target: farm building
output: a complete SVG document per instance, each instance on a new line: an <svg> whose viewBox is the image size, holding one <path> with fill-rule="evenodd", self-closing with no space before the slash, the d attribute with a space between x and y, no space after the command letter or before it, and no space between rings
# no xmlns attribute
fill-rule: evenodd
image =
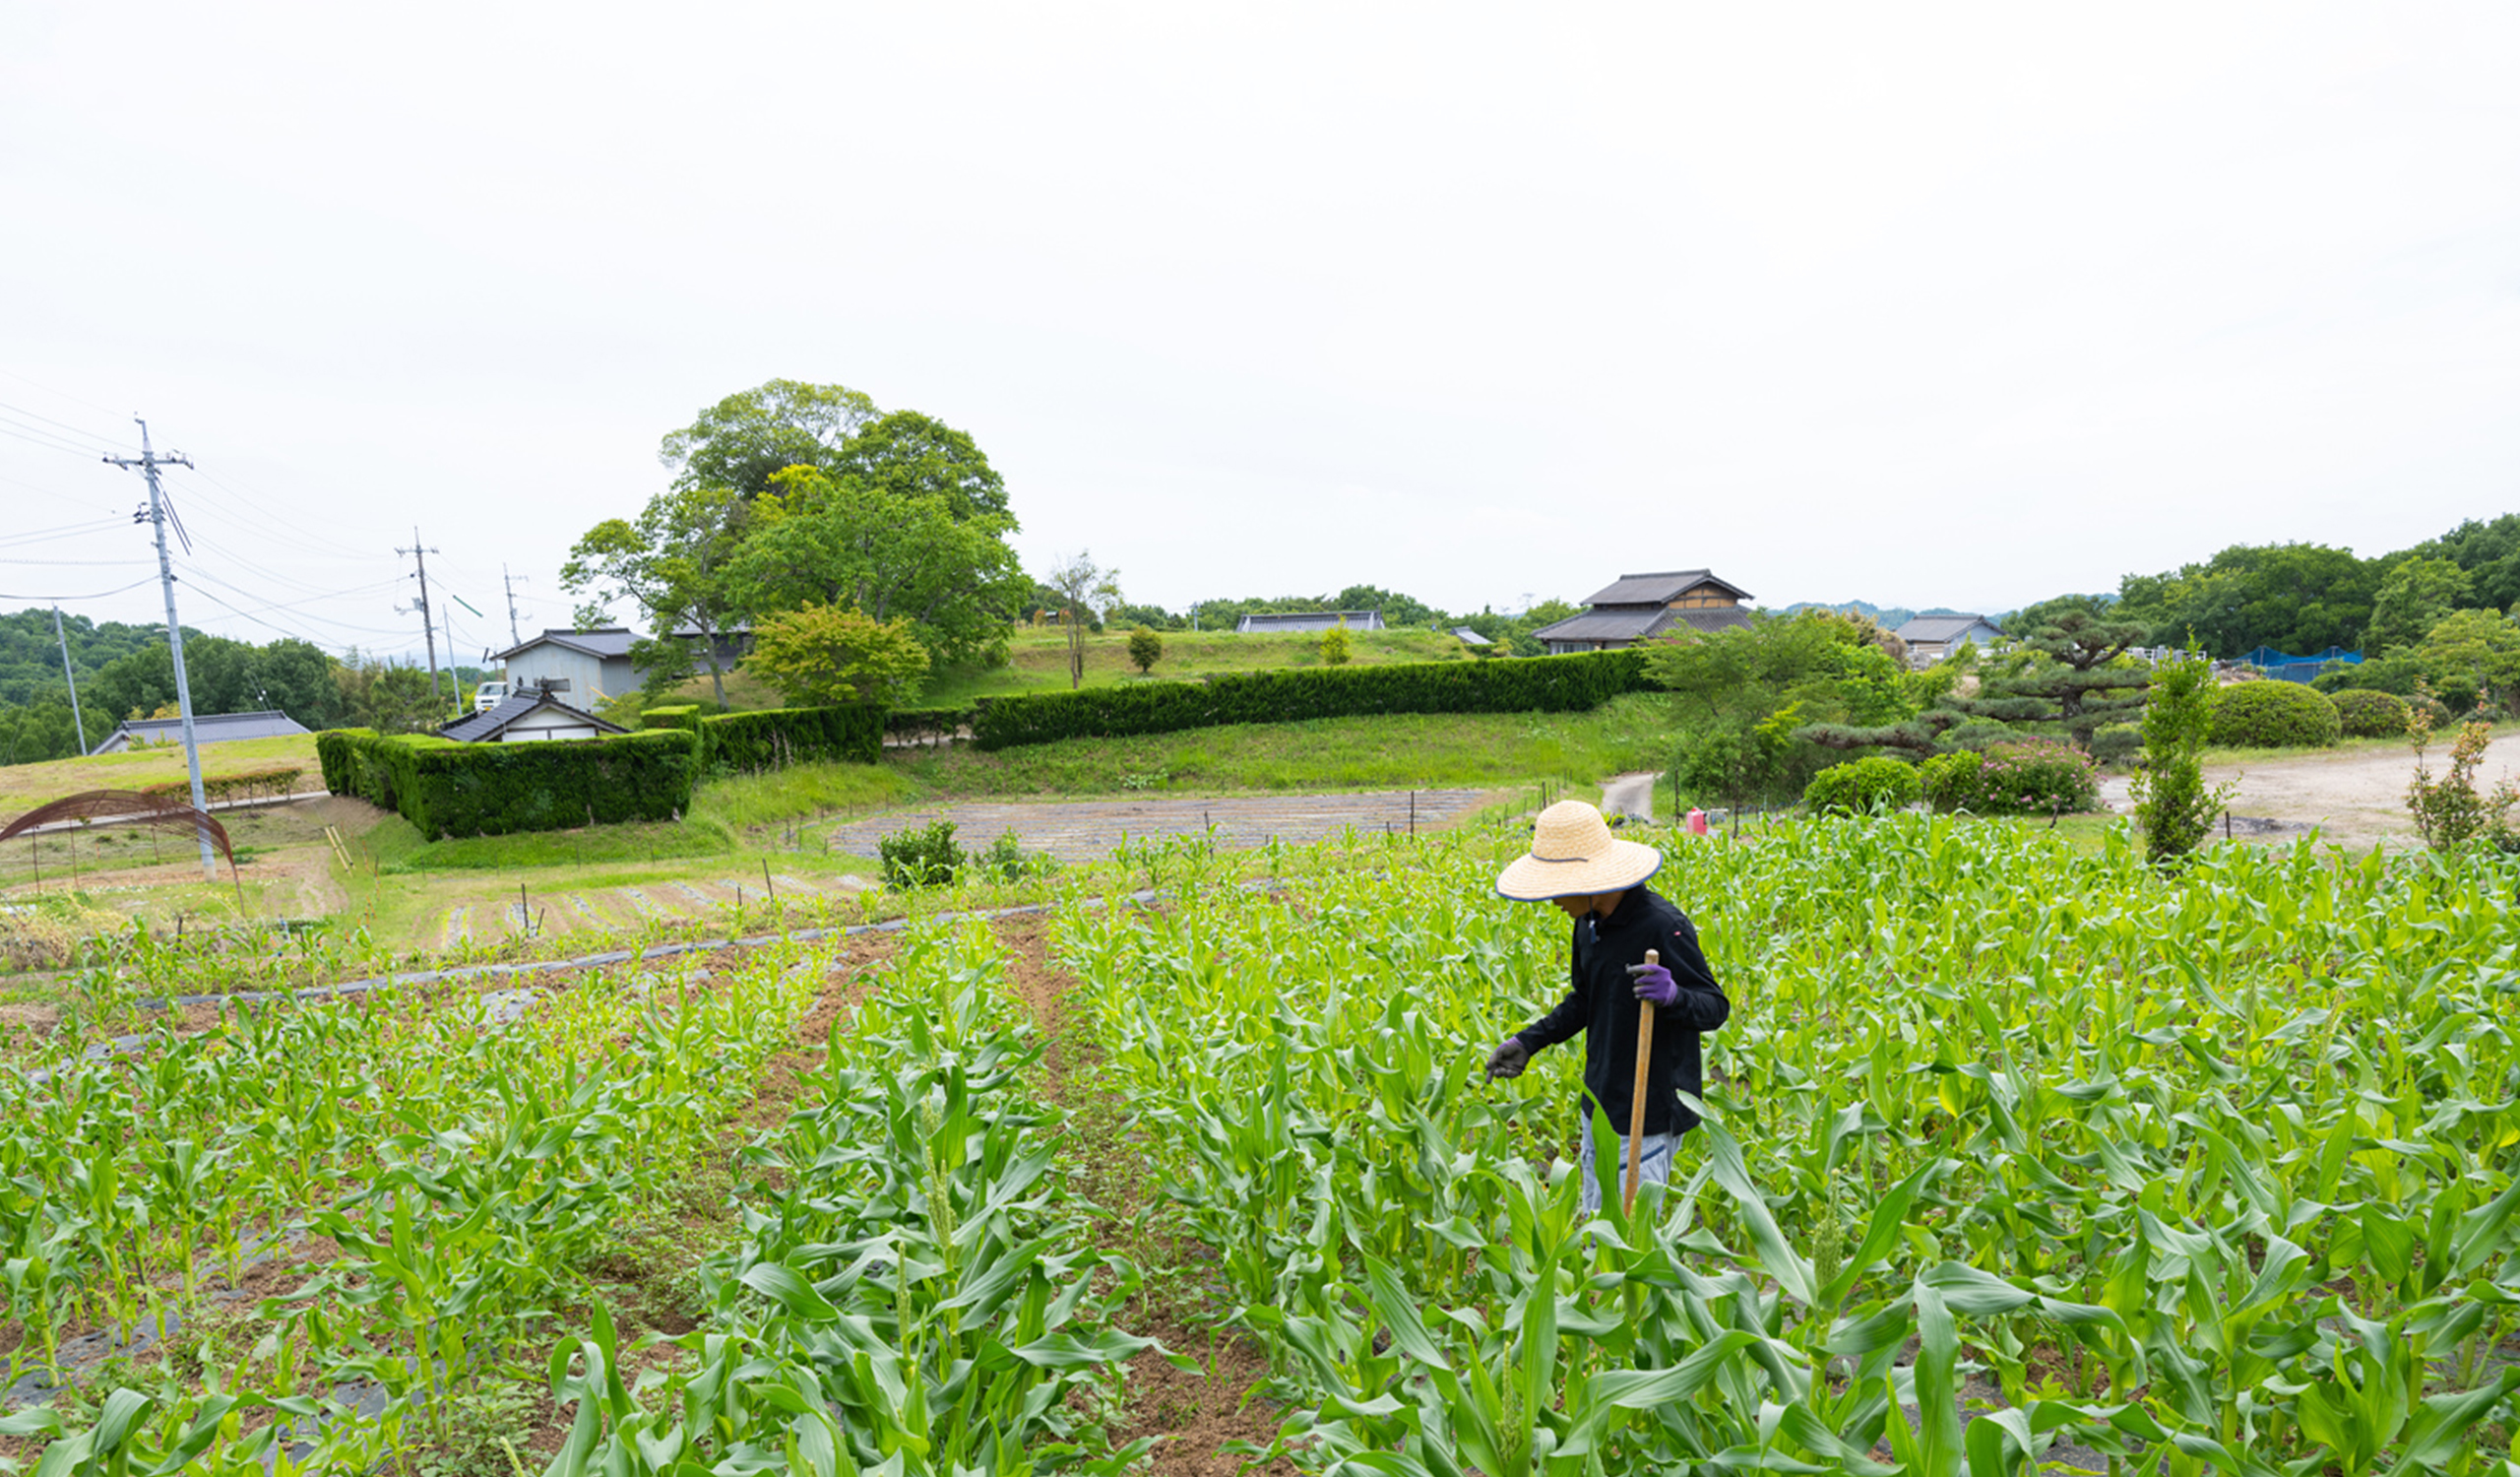
<svg viewBox="0 0 2520 1477"><path fill-rule="evenodd" d="M560 701L551 691L538 687L526 687L488 711L472 714L439 729L439 737L463 742L517 742L588 738L622 734L628 730Z"/></svg>
<svg viewBox="0 0 2520 1477"><path fill-rule="evenodd" d="M630 658L631 647L642 637L625 626L583 630L547 629L509 650L493 654L489 659L501 663L511 693L539 685L589 705L607 697L618 696L640 686L643 674ZM750 648L750 631L721 632L716 646L720 665L730 670ZM687 627L676 631L675 636L693 645L706 667L706 653L697 651L704 638L699 630Z"/></svg>
<svg viewBox="0 0 2520 1477"><path fill-rule="evenodd" d="M1908 646L1910 665L1920 668L1935 665L1957 652L1963 644L1973 644L1984 651L2004 635L2000 628L1981 614L1917 615L1899 627L1895 635Z"/></svg>
<svg viewBox="0 0 2520 1477"><path fill-rule="evenodd" d="M1752 596L1703 569L1622 575L1617 581L1588 598L1586 610L1531 633L1553 655L1630 646L1682 626L1707 632L1747 624L1749 616L1740 605Z"/></svg>
<svg viewBox="0 0 2520 1477"><path fill-rule="evenodd" d="M1386 630L1380 610L1336 610L1332 611L1299 611L1251 613L1239 617L1235 628L1237 634L1289 633L1315 634L1342 626L1354 631Z"/></svg>
<svg viewBox="0 0 2520 1477"><path fill-rule="evenodd" d="M196 741L201 744L302 735L311 732L279 710L236 714L195 715ZM118 753L134 746L180 743L182 738L181 718L127 720L92 750L93 754Z"/></svg>

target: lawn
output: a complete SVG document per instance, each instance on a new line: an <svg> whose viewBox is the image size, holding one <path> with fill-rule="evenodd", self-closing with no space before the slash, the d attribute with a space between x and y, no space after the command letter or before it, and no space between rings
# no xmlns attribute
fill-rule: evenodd
<svg viewBox="0 0 2520 1477"><path fill-rule="evenodd" d="M40 805L90 789L137 790L163 783L184 783L188 774L181 745L165 745L31 764L0 766L0 822ZM302 789L320 788L321 777L313 734L275 738L239 740L205 745L200 748L205 780L294 766L303 772L296 785Z"/></svg>

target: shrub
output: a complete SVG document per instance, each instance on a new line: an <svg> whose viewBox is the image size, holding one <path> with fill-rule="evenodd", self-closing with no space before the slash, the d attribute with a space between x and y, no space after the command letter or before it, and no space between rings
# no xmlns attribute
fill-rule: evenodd
<svg viewBox="0 0 2520 1477"><path fill-rule="evenodd" d="M1022 850L1020 838L1011 827L1002 833L987 849L967 854L966 862L986 877L1007 882L1016 882L1031 876L1047 875L1056 869L1057 860L1046 853L1028 853Z"/></svg>
<svg viewBox="0 0 2520 1477"><path fill-rule="evenodd" d="M2345 689L2329 694L2329 700L2336 709L2342 733L2348 737L2404 737L2410 730L2412 711L2405 700L2393 694L2370 689Z"/></svg>
<svg viewBox="0 0 2520 1477"><path fill-rule="evenodd" d="M1888 756L1872 756L1831 766L1815 775L1803 791L1802 803L1815 814L1866 814L1903 808L1919 800L1922 782L1915 766Z"/></svg>
<svg viewBox="0 0 2520 1477"><path fill-rule="evenodd" d="M885 882L896 887L913 888L950 883L966 863L966 855L954 839L955 827L951 821L939 819L924 827L910 828L878 840L878 852Z"/></svg>
<svg viewBox="0 0 2520 1477"><path fill-rule="evenodd" d="M2216 703L2211 662L2193 651L2155 664L2143 721L2144 766L2130 787L2149 861L2163 867L2191 852L2207 833L2214 813L2227 803L2234 787L2205 788L2200 754L2210 733Z"/></svg>
<svg viewBox="0 0 2520 1477"><path fill-rule="evenodd" d="M1974 718L1959 725L1943 736L1943 741L1957 748L1983 751L1998 744L2014 741L2022 736L2017 731L1999 721L1986 718Z"/></svg>
<svg viewBox="0 0 2520 1477"><path fill-rule="evenodd" d="M840 705L825 707L775 709L707 716L698 725L706 762L712 766L748 772L776 768L794 763L828 761L874 763L880 761L885 721L883 709L862 705Z"/></svg>
<svg viewBox="0 0 2520 1477"><path fill-rule="evenodd" d="M1922 796L1939 811L1965 810L1980 814L2076 812L2093 808L2098 801L2099 766L2088 756L2066 744L2046 738L2014 739L1982 752L1963 751L1937 756L1922 766L1920 776Z"/></svg>
<svg viewBox="0 0 2520 1477"><path fill-rule="evenodd" d="M2490 726L2482 722L2464 725L2454 739L2449 772L2437 781L2431 775L2426 751L2435 734L2429 722L2419 719L2412 731L2417 769L2408 791L2408 806L2425 841L2436 849L2450 849L2482 838L2509 850L2514 839L2509 812L2520 803L2520 790L2507 778L2487 794L2478 793L2474 774L2491 738Z"/></svg>
<svg viewBox="0 0 2520 1477"><path fill-rule="evenodd" d="M2220 746L2273 748L2332 746L2342 732L2337 708L2327 698L2303 684L2278 680L2258 680L2225 686L2216 694L2210 740Z"/></svg>
<svg viewBox="0 0 2520 1477"><path fill-rule="evenodd" d="M756 621L752 648L740 664L792 703L806 706L883 704L914 697L929 669L929 655L914 634L910 618L879 620L850 607L810 605Z"/></svg>
<svg viewBox="0 0 2520 1477"><path fill-rule="evenodd" d="M1143 675L1149 674L1152 668L1162 658L1164 651L1164 639L1153 630L1141 625L1130 633L1127 644L1129 658Z"/></svg>
<svg viewBox="0 0 2520 1477"><path fill-rule="evenodd" d="M1077 738L1114 738L1244 723L1272 724L1350 716L1587 710L1646 685L1642 651L1630 649L1488 663L1413 663L1361 668L1291 669L1220 675L1201 682L1154 682L999 698L979 710L974 721L976 742L985 750Z"/></svg>
<svg viewBox="0 0 2520 1477"><path fill-rule="evenodd" d="M2451 710L2445 703L2427 693L2420 693L2410 704L2410 733L2420 721L2429 730L2436 733L2451 726L2454 720Z"/></svg>
<svg viewBox="0 0 2520 1477"><path fill-rule="evenodd" d="M697 704L683 704L648 708L641 716L643 728L650 730L676 728L698 735L700 731L701 711Z"/></svg>
<svg viewBox="0 0 2520 1477"><path fill-rule="evenodd" d="M397 810L428 839L570 828L591 823L672 819L688 808L698 766L699 739L686 732L667 730L583 740L512 743L464 743L427 736L380 737L369 731L331 731L317 739L329 788Z"/></svg>
<svg viewBox="0 0 2520 1477"><path fill-rule="evenodd" d="M2122 763L2144 748L2143 729L2134 723L2104 725L2093 733L2090 751L2092 757L2101 764L2113 765Z"/></svg>
<svg viewBox="0 0 2520 1477"><path fill-rule="evenodd" d="M1322 662L1327 666L1337 667L1348 663L1352 656L1350 636L1343 624L1323 632L1319 642L1319 652Z"/></svg>

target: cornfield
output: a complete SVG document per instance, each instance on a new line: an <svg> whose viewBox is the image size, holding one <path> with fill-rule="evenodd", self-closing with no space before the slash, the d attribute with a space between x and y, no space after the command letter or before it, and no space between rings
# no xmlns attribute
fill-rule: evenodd
<svg viewBox="0 0 2520 1477"><path fill-rule="evenodd" d="M1585 1219L1572 1174L1579 1053L1547 1052L1511 1083L1481 1080L1487 1049L1553 1001L1565 974L1563 917L1489 891L1523 834L1498 828L1221 856L1192 845L1133 848L1115 867L1064 879L1051 936L1068 975L1061 1030L1132 1115L1126 1144L1168 1197L1155 1212L1200 1250L1179 1277L1206 1317L1265 1349L1282 1417L1270 1455L1324 1473L1913 1472L1989 1477L2049 1467L2236 1474L2512 1471L2519 1060L2503 1014L2520 973L2510 860L2222 847L2166 880L2121 834L2087 856L2038 832L1906 816L1662 841L1670 860L1655 885L1691 912L1735 1011L1708 1046L1706 1115L1668 1189ZM271 1250L315 1237L339 1255L257 1302L251 1351L0 1418L0 1434L49 1440L36 1472L405 1471L444 1437L450 1391L530 1364L572 1423L558 1448L506 1468L558 1474L1125 1472L1151 1445L1117 1439L1130 1360L1164 1355L1126 1325L1146 1278L1076 1191L1036 1015L1007 989L1004 946L983 924L927 919L857 984L783 1115L732 1130L836 968L838 945L776 943L736 963L619 969L550 993L511 1021L480 996L413 993L234 1012L101 1060L60 1047L32 1076L0 1076L0 1288L21 1330L11 1381L54 1371L65 1335L175 1331ZM730 1156L731 1231L700 1262L691 1330L626 1335L591 1263L607 1227L695 1163Z"/></svg>

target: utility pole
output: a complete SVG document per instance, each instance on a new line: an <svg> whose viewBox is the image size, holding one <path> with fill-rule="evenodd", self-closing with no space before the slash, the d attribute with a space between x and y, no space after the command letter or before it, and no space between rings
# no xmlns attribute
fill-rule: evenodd
<svg viewBox="0 0 2520 1477"><path fill-rule="evenodd" d="M419 596L416 606L401 608L408 611L413 610L422 615L430 669L430 681L433 706L441 700L435 655L435 630L429 608L424 553L438 550L419 546L417 530L414 526L414 546L410 548L397 548L398 554L410 554L416 559Z"/></svg>
<svg viewBox="0 0 2520 1477"><path fill-rule="evenodd" d="M508 611L511 622L512 645L522 645L521 634L514 591L514 582L508 571L508 567L503 563L502 570L508 603Z"/></svg>
<svg viewBox="0 0 2520 1477"><path fill-rule="evenodd" d="M455 643L452 630L452 610L443 610L442 619L448 647L448 679L456 701L460 707L463 699L463 691L458 671L458 648Z"/></svg>
<svg viewBox="0 0 2520 1477"><path fill-rule="evenodd" d="M75 681L67 649L60 612L57 604L54 609L57 641L61 650L66 682L69 686L74 718L74 734L78 740L82 756L86 757L89 751L84 737L84 725L80 713Z"/></svg>
<svg viewBox="0 0 2520 1477"><path fill-rule="evenodd" d="M161 490L158 468L172 464L189 468L193 465L179 453L160 458L153 452L145 419L135 417L143 437L143 455L137 459L105 457L100 460L128 469L136 466L143 471L150 492L150 507L144 517L154 525L173 671L189 775L191 802L196 811L206 812L206 799L203 785L194 714L173 589L174 583L166 542L167 505ZM206 825L196 829L206 878L216 881L215 851Z"/></svg>

